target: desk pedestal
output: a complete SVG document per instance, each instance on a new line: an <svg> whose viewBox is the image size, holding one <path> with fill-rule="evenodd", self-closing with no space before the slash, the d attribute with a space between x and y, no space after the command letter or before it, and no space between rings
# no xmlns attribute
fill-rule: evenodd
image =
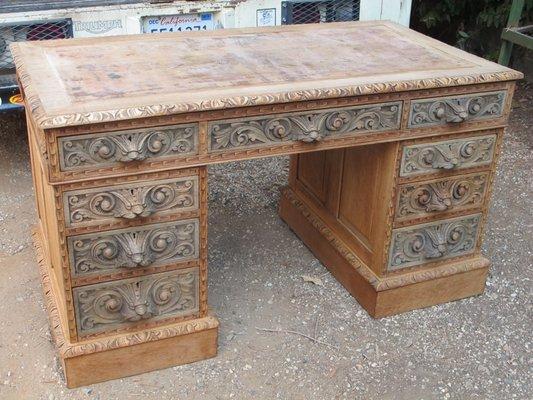
<svg viewBox="0 0 533 400"><path fill-rule="evenodd" d="M491 185L502 134L500 130L487 132L472 132L440 138L395 142L293 155L291 161L289 186L283 190L280 208L280 216L331 272L374 318L378 318L480 294L484 289L489 263L480 253L482 232L486 217ZM408 168L411 155L422 149L423 154L433 154L434 149L464 147L464 143L483 143L490 142L491 161L471 168L429 168L423 173L412 173L416 166Z"/></svg>
<svg viewBox="0 0 533 400"><path fill-rule="evenodd" d="M392 280L380 279L345 246L339 236L328 226L290 188L286 188L283 193L280 205L280 216L328 269L337 280L350 292L372 317L379 318L480 294L484 291L489 262L486 258L478 257L446 265L447 272L440 277L438 275L425 277L416 272L405 274L401 281L393 282Z"/></svg>
<svg viewBox="0 0 533 400"><path fill-rule="evenodd" d="M164 325L129 333L117 334L83 341L71 342L64 333L66 326L62 321L58 309L61 299L50 263L45 254L43 243L43 236L39 227L35 227L32 234L40 269L42 287L52 335L56 344L62 365L67 387L72 388L125 377L194 362L213 357L217 355L218 320L211 315L193 320Z"/></svg>

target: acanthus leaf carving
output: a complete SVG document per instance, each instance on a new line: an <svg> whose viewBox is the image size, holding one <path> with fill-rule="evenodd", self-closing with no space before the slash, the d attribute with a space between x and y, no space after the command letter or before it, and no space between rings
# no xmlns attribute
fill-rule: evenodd
<svg viewBox="0 0 533 400"><path fill-rule="evenodd" d="M502 116L505 101L506 91L500 91L481 94L475 94L446 98L438 98L417 100L413 100L409 120L409 128L430 126L448 123L457 123L485 118L496 118Z"/></svg>
<svg viewBox="0 0 533 400"><path fill-rule="evenodd" d="M181 270L115 282L98 284L75 288L73 292L75 297L76 313L79 335L85 335L118 328L143 320L154 320L195 313L199 309L198 288L198 268L189 269Z"/></svg>
<svg viewBox="0 0 533 400"><path fill-rule="evenodd" d="M482 204L486 190L487 184L487 174L476 175L456 178L450 178L428 183L423 183L405 184L400 188L397 211L397 216L401 218L426 215L435 212L449 211L457 208L472 207L477 207Z"/></svg>
<svg viewBox="0 0 533 400"><path fill-rule="evenodd" d="M461 218L455 220L439 221L427 224L393 230L393 237L390 249L389 264L388 269L390 271L417 265L437 260L450 258L471 253L474 249L477 241L478 228L480 220L480 214Z"/></svg>
<svg viewBox="0 0 533 400"><path fill-rule="evenodd" d="M95 222L99 222L114 218L131 219L142 217L147 217L155 213L171 211L197 207L198 197L197 177L190 177L161 182L157 184L130 186L123 188L107 188L66 192L65 197L65 209L67 226L77 226Z"/></svg>
<svg viewBox="0 0 533 400"><path fill-rule="evenodd" d="M496 140L496 135L485 136L459 139L408 146L404 147L400 175L403 176L408 176L431 172L434 170L443 169L466 168L490 164L493 158Z"/></svg>
<svg viewBox="0 0 533 400"><path fill-rule="evenodd" d="M148 159L183 155L196 154L198 129L197 124L158 128L152 128L112 133L98 134L59 138L60 164L62 170L69 170L94 166L104 166Z"/></svg>
<svg viewBox="0 0 533 400"><path fill-rule="evenodd" d="M210 150L220 150L238 147L248 147L287 142L291 141L314 142L319 141L329 136L343 134L358 131L379 131L399 128L401 109L401 102L343 108L334 110L318 111L266 117L253 117L245 119L221 121L210 123L208 128L210 144Z"/></svg>
<svg viewBox="0 0 533 400"><path fill-rule="evenodd" d="M68 245L73 276L87 275L101 271L109 271L121 268L139 268L176 262L198 257L198 220L187 220L159 225L155 228L132 228L116 231L75 236L69 237Z"/></svg>

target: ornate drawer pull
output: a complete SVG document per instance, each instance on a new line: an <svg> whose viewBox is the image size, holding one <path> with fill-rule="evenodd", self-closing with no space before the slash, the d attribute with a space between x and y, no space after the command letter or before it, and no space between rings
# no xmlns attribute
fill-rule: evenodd
<svg viewBox="0 0 533 400"><path fill-rule="evenodd" d="M73 290L76 311L77 329L80 336L129 326L133 323L144 320L154 321L166 318L192 314L198 311L199 305L198 281L199 277L199 272L197 268L188 268L188 269L111 282L78 287Z"/></svg>
<svg viewBox="0 0 533 400"><path fill-rule="evenodd" d="M91 199L89 207L95 214L106 215L110 214L117 218L132 219L140 217L147 217L165 206L171 204L177 194L175 188L169 185L156 185L130 189L125 189L99 193ZM185 198L182 202L187 202L192 204L192 199Z"/></svg>
<svg viewBox="0 0 533 400"><path fill-rule="evenodd" d="M468 254L474 251L477 242L480 214L477 215L409 227L394 230L389 259L389 270L394 270L421 264L438 259L444 259Z"/></svg>
<svg viewBox="0 0 533 400"><path fill-rule="evenodd" d="M402 104L401 102L387 103L302 112L217 121L208 123L209 147L210 151L219 151L258 146L269 146L279 144L289 144L296 142L312 143L338 135L384 131L399 128Z"/></svg>
<svg viewBox="0 0 533 400"><path fill-rule="evenodd" d="M150 159L156 160L162 157L181 156L197 153L197 140L198 128L196 124L143 129L136 130L64 137L59 139L59 147L61 170L68 170L82 168L89 166L96 166L100 167L128 163Z"/></svg>
<svg viewBox="0 0 533 400"><path fill-rule="evenodd" d="M306 143L312 143L321 141L326 135L322 132L320 132L316 130L313 130L309 131L305 131L300 135L299 140L300 141Z"/></svg>
<svg viewBox="0 0 533 400"><path fill-rule="evenodd" d="M423 154L422 160L426 165L430 165L436 169L451 169L460 167L464 160L469 160L478 150L479 144L474 141L463 142L460 146L453 146L453 144L445 145L436 145L426 149Z"/></svg>
<svg viewBox="0 0 533 400"><path fill-rule="evenodd" d="M452 103L451 101L447 101L437 106L435 112L435 116L440 120L444 120L448 123L458 123L466 121L468 119L469 115L465 107L461 105ZM479 112L479 104L475 104L476 107Z"/></svg>
<svg viewBox="0 0 533 400"><path fill-rule="evenodd" d="M75 236L68 238L68 244L71 266L75 276L85 275L94 273L112 271L122 268L131 269L142 268L157 264L165 264L177 262L197 257L198 251L198 220L187 220L164 224L157 228L133 228L115 231Z"/></svg>
<svg viewBox="0 0 533 400"><path fill-rule="evenodd" d="M144 218L153 214L197 208L198 185L196 176L190 177L176 178L152 182L156 184L140 184L134 185L130 184L122 185L122 188L114 186L105 188L71 191L64 194L66 208L65 213L67 226L79 226L93 223L110 222L117 218L126 219Z"/></svg>
<svg viewBox="0 0 533 400"><path fill-rule="evenodd" d="M402 163L400 172L400 176L408 176L430 172L437 169L446 169L463 168L486 165L492 162L496 139L495 135L484 136L458 139L446 141L405 146L403 150Z"/></svg>
<svg viewBox="0 0 533 400"><path fill-rule="evenodd" d="M485 197L487 178L487 173L462 177L455 177L432 182L408 184L402 185L399 194L397 213L397 217L402 218L422 216L436 212L442 212L459 208L469 208L480 207Z"/></svg>
<svg viewBox="0 0 533 400"><path fill-rule="evenodd" d="M161 133L157 131L149 131L145 132L125 135L104 137L94 143L97 155L102 159L106 159L114 155L119 162L128 163L134 161L141 161L145 159L149 153L156 155L164 148L163 139Z"/></svg>
<svg viewBox="0 0 533 400"><path fill-rule="evenodd" d="M408 125L410 128L427 127L437 125L442 125L448 123L459 123L467 121L484 119L497 118L502 116L504 108L506 93L505 91L499 91L464 95L442 98L412 100Z"/></svg>

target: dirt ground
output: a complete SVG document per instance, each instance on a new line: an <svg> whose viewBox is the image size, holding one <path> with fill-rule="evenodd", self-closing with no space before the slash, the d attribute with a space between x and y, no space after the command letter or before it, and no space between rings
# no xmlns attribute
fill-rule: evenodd
<svg viewBox="0 0 533 400"><path fill-rule="evenodd" d="M517 95L495 183L492 205L483 251L493 261L485 295L379 320L372 319L326 270L277 216L278 188L286 182L288 167L287 158L275 158L223 165L210 168L209 302L221 322L218 357L209 360L73 390L65 388L48 328L35 258L31 243L30 228L35 218L32 184L24 126L19 117L0 118L0 399L9 399L337 399L530 399L532 392L532 258L533 140L533 88L522 85ZM285 333L268 333L257 328L293 330L313 336L317 324L318 339L330 345L314 343L303 337ZM323 286L303 281L304 274L321 278Z"/></svg>

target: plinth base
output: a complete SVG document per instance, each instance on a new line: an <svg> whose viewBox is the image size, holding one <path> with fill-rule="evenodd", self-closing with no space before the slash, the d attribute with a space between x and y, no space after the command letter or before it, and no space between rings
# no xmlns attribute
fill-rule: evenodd
<svg viewBox="0 0 533 400"><path fill-rule="evenodd" d="M50 266L43 253L42 236L38 228L33 231L34 243L37 251L46 306L52 333L63 365L67 387L74 388L108 380L115 379L189 363L213 357L217 355L218 320L212 316L145 329L138 331L105 336L73 343L65 336L58 310L57 288L51 275Z"/></svg>
<svg viewBox="0 0 533 400"><path fill-rule="evenodd" d="M357 257L355 253L317 216L293 190L285 188L280 203L280 216L342 285L350 292L372 317L379 318L481 294L484 290L487 273L490 263L486 258L476 257L449 263L428 269L409 272L388 277L379 277Z"/></svg>

